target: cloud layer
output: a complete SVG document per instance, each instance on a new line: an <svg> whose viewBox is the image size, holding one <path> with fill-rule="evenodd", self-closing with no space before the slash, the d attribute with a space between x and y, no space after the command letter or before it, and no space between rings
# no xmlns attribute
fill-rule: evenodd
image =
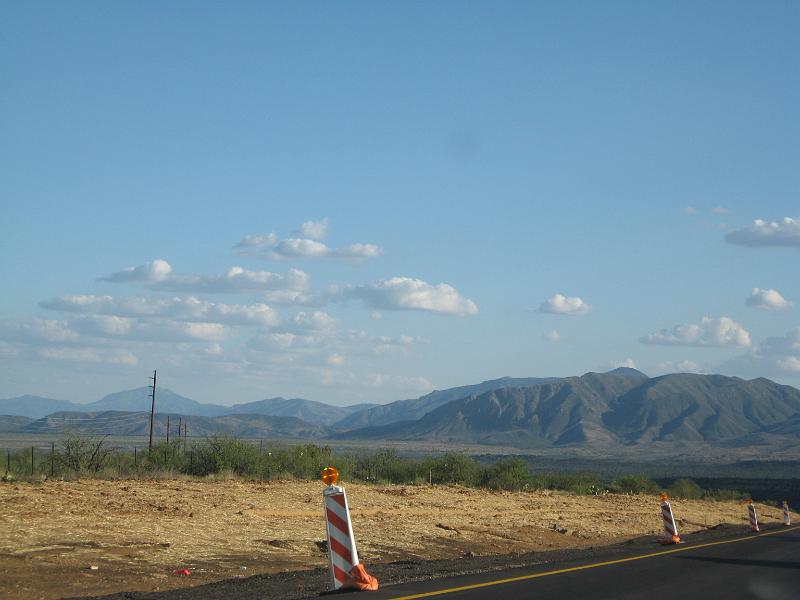
<svg viewBox="0 0 800 600"><path fill-rule="evenodd" d="M740 324L728 317L713 318L704 316L699 324L689 324L677 325L671 330L664 329L640 338L641 343L657 345L678 345L704 347L743 346L750 346L751 341L749 332Z"/></svg>
<svg viewBox="0 0 800 600"><path fill-rule="evenodd" d="M782 220L768 222L761 219L755 220L751 226L728 233L724 239L729 243L751 247L770 246L800 247L800 219L786 217Z"/></svg>
<svg viewBox="0 0 800 600"><path fill-rule="evenodd" d="M329 222L327 218L318 221L310 220L301 224L297 233L299 237L292 237L285 239L280 239L276 233L247 235L233 247L239 253L246 256L252 256L269 260L308 259L319 259L324 258L354 260L361 260L382 255L382 250L378 245L370 243L353 243L340 247L335 248L327 245L321 241L327 238Z"/></svg>
<svg viewBox="0 0 800 600"><path fill-rule="evenodd" d="M190 293L222 293L255 292L271 290L304 290L308 288L310 279L307 273L296 269L290 269L284 274L265 271L251 271L238 266L231 267L224 275L184 275L174 273L168 262L161 258L137 267L130 267L98 279L97 281L119 283L145 283L149 289Z"/></svg>
<svg viewBox="0 0 800 600"><path fill-rule="evenodd" d="M218 303L201 300L193 296L168 298L124 297L85 295L75 295L56 298L41 302L40 306L52 310L84 314L130 317L159 317L182 321L211 322L235 325L259 325L268 326L275 325L280 321L277 312L266 304L258 303L245 305Z"/></svg>

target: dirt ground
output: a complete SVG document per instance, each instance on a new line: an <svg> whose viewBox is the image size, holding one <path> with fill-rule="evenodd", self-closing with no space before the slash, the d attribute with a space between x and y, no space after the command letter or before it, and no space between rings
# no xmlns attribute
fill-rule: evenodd
<svg viewBox="0 0 800 600"><path fill-rule="evenodd" d="M56 598L108 594L121 591L153 591L192 586L217 580L326 566L321 482L161 481L117 481L85 480L1 484L0 492L0 597L29 598ZM558 492L494 492L456 487L381 486L346 484L359 555L366 565L413 559L441 559L603 545L661 532L661 518L657 498L650 496L576 496ZM681 532L690 533L723 523L746 529L747 508L740 503L674 500L673 507ZM757 505L760 518L768 524L781 520L777 507ZM190 576L174 574L185 567Z"/></svg>

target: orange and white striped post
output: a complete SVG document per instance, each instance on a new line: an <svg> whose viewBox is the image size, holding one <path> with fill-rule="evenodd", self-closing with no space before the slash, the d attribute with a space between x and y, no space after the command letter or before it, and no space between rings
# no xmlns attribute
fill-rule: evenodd
<svg viewBox="0 0 800 600"><path fill-rule="evenodd" d="M750 528L751 532L758 532L760 531L758 523L758 519L755 507L753 503L752 499L750 499L747 504L748 508L748 513Z"/></svg>
<svg viewBox="0 0 800 600"><path fill-rule="evenodd" d="M359 563L355 540L352 529L349 509L344 488L337 485L339 478L338 471L333 467L328 467L322 471L322 481L329 485L323 490L323 497L326 525L329 565L333 588L337 590L343 587L364 590L378 590L378 580L367 574L363 565Z"/></svg>
<svg viewBox="0 0 800 600"><path fill-rule="evenodd" d="M664 535L661 541L662 545L682 543L674 518L670 502L668 500L668 496L666 493L662 493L660 497L664 531Z"/></svg>
<svg viewBox="0 0 800 600"><path fill-rule="evenodd" d="M788 503L788 501L784 500L782 506L782 522L785 527L791 525L791 521Z"/></svg>

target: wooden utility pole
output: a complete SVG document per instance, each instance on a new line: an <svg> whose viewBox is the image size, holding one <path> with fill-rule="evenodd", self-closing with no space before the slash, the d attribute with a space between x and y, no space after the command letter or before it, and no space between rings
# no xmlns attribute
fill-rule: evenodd
<svg viewBox="0 0 800 600"><path fill-rule="evenodd" d="M177 429L179 446L180 446L181 437L182 429L182 416L179 416L179 424Z"/></svg>
<svg viewBox="0 0 800 600"><path fill-rule="evenodd" d="M152 386L151 401L152 399L151 406L150 424L149 433L149 444L148 451L151 452L152 451L153 437L154 413L156 396L156 378L157 374L155 369L154 374L152 378L153 382Z"/></svg>
<svg viewBox="0 0 800 600"><path fill-rule="evenodd" d="M170 421L170 416L168 413L167 418L167 426L166 441L167 445L169 445L169 441Z"/></svg>
<svg viewBox="0 0 800 600"><path fill-rule="evenodd" d="M185 421L183 425L184 429L184 438L183 449L184 453L186 451L187 435L187 424Z"/></svg>

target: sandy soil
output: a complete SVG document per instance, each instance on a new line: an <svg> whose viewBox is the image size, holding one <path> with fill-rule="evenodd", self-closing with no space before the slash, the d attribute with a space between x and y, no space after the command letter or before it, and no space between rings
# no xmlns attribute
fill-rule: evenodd
<svg viewBox="0 0 800 600"><path fill-rule="evenodd" d="M154 591L195 585L221 579L325 566L326 556L320 545L324 537L321 482L157 481L82 481L0 484L0 596L19 598L55 598L104 594L125 590ZM359 553L364 564L420 558L455 558L470 552L479 555L596 546L645 535L660 536L661 520L657 498L646 496L576 496L555 492L493 492L453 487L374 486L346 484ZM733 502L675 501L672 506L682 532L688 533L724 522L746 528L746 507ZM780 520L778 508L758 505L759 517L766 523ZM189 577L173 574L184 567L192 571Z"/></svg>

